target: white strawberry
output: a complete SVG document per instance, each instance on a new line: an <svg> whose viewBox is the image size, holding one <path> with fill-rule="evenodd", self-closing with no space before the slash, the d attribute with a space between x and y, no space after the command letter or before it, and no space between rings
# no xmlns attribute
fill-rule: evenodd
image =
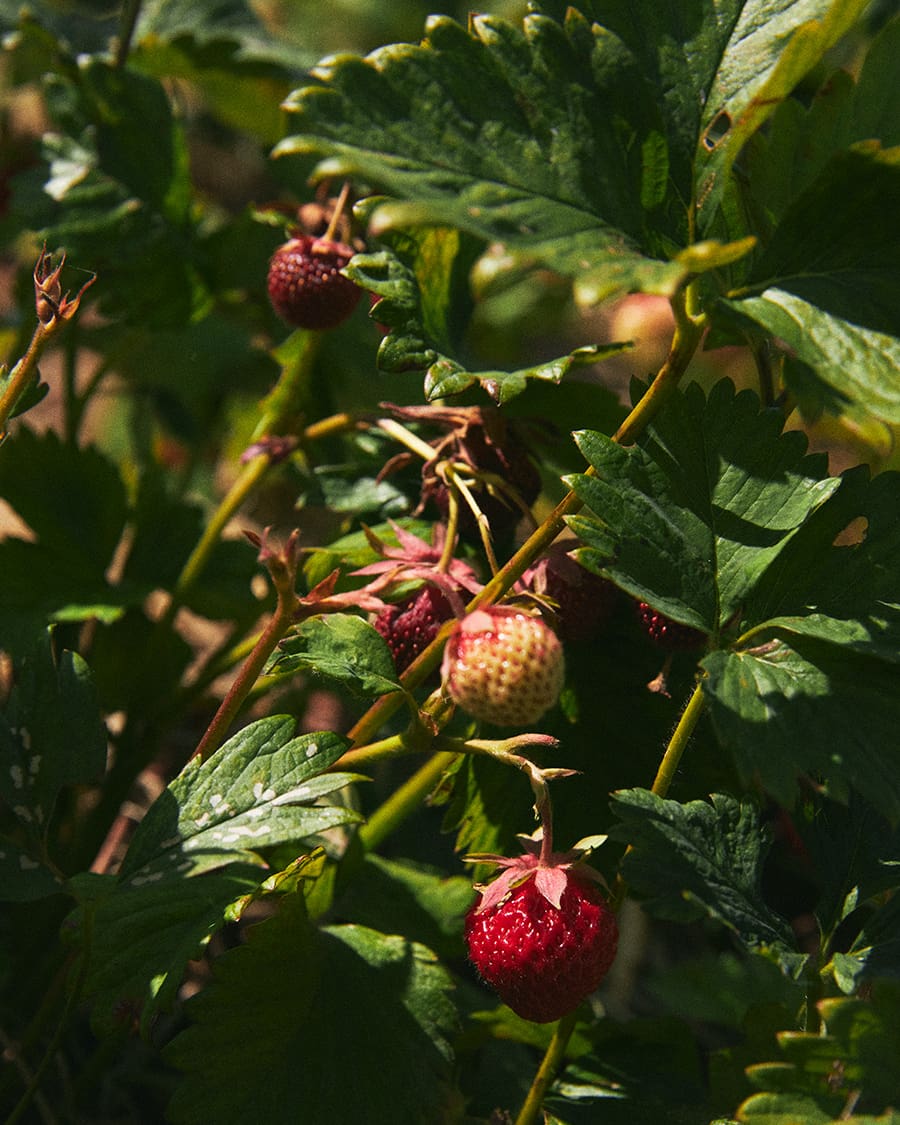
<svg viewBox="0 0 900 1125"><path fill-rule="evenodd" d="M535 722L557 701L564 681L564 661L562 645L553 630L539 617L514 608L494 606L474 611L461 620L445 647L442 668L443 685L452 699L472 716L495 725L523 727Z"/></svg>

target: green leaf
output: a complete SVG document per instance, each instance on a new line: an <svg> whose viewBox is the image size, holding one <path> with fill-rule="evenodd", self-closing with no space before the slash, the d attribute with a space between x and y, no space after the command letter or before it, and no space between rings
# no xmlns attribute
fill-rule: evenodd
<svg viewBox="0 0 900 1125"><path fill-rule="evenodd" d="M729 952L720 954L708 954L652 972L647 986L651 994L662 1004L663 1010L691 1022L700 1021L720 1027L742 1029L750 1012L759 1005L778 1006L784 1011L786 1025L793 1024L794 1014L803 1000L802 984L785 975L771 959L762 955L739 956Z"/></svg>
<svg viewBox="0 0 900 1125"><path fill-rule="evenodd" d="M293 737L296 721L288 716L273 716L250 724L231 738L205 762L193 758L146 813L133 838L121 870L121 879L133 887L156 882L172 882L236 862L261 864L257 851L281 843L306 840L328 829L362 819L353 810L341 805L316 803L360 778L355 774L325 772L349 746L347 740L329 731Z"/></svg>
<svg viewBox="0 0 900 1125"><path fill-rule="evenodd" d="M223 956L215 965L213 982L188 1007L194 1023L166 1049L167 1059L186 1072L168 1112L176 1125L195 1125L213 1120L222 1125L261 1121L277 1125L295 1123L299 1112L305 1121L367 1121L414 1125L427 1121L440 1125L456 1119L450 1075L452 1057L448 1039L454 1030L455 1013L448 997L450 979L425 947L357 926L329 926L317 932L306 920L301 895L285 898L277 917L252 929L248 944ZM352 1082L347 1079L347 1066L352 1066Z"/></svg>
<svg viewBox="0 0 900 1125"><path fill-rule="evenodd" d="M153 883L122 883L109 876L98 887L97 876L79 876L70 886L83 903L72 919L88 962L83 985L84 996L92 1001L92 1021L99 1032L110 1032L123 1023L129 1024L138 1012L148 1033L158 1012L173 1005L188 962L200 956L206 943L231 915L230 908L257 888L266 873L257 865L233 863L223 870L208 872L189 879L171 878Z"/></svg>
<svg viewBox="0 0 900 1125"><path fill-rule="evenodd" d="M67 651L54 655L51 634L45 633L33 643L31 651L15 664L15 684L0 718L0 756L5 764L0 771L0 797L18 818L32 846L32 858L42 857L56 799L64 786L95 781L102 776L106 765L107 743L106 730L99 713L89 670L80 655Z"/></svg>
<svg viewBox="0 0 900 1125"><path fill-rule="evenodd" d="M774 913L764 901L761 890L762 868L769 845L755 808L726 795L713 795L710 801L691 801L686 804L660 798L648 791L636 789L614 793L613 806L621 821L611 835L632 845L623 863L624 878L639 896L646 899L646 908L664 917L682 921L707 916L717 919L751 948L772 948L789 961L797 957L792 931L786 921Z"/></svg>
<svg viewBox="0 0 900 1125"><path fill-rule="evenodd" d="M706 54L707 60L715 60L714 78L705 93L700 121L701 142L696 151L694 187L701 234L710 228L734 163L747 141L773 113L776 107L822 59L826 52L853 27L867 5L867 0L721 0L714 5L726 19L718 24L728 29L728 42Z"/></svg>
<svg viewBox="0 0 900 1125"><path fill-rule="evenodd" d="M773 233L770 244L754 265L747 287L752 291L778 289L861 329L900 337L900 315L897 311L897 299L900 292L900 217L900 147L882 150L874 140L834 156L811 186L795 199Z"/></svg>
<svg viewBox="0 0 900 1125"><path fill-rule="evenodd" d="M473 371L453 356L460 353L458 329L454 332L445 320L449 309L454 307L447 294L438 291L451 289L458 232L428 229L424 232L392 239L400 252L381 251L376 254L355 256L346 271L357 283L380 299L370 315L391 329L378 348L378 368L391 374L424 369L426 398L430 400L461 393L479 383L498 404L504 404L525 390L529 379L558 384L573 368L597 362L627 350L630 344L581 346L565 356L516 371Z"/></svg>
<svg viewBox="0 0 900 1125"><path fill-rule="evenodd" d="M825 802L803 816L795 816L794 820L804 846L810 854L815 870L821 874L821 892L814 908L826 943L830 943L839 927L850 913L861 907L877 906L883 893L900 884L900 830L878 815L869 803L853 793L847 803ZM847 935L841 935L839 939L843 944Z"/></svg>
<svg viewBox="0 0 900 1125"><path fill-rule="evenodd" d="M585 300L597 301L617 291L640 290L670 295L698 265L667 258L688 240L683 210L671 205L671 216L659 205L668 167L665 132L658 107L659 91L618 36L594 27L574 12L564 26L537 14L527 16L522 31L490 15L473 17L471 35L448 18L432 17L422 46L403 44L384 48L364 60L342 54L320 65L314 73L322 84L295 91L286 104L297 132L276 147L276 155L296 153L317 155L321 174L354 176L408 202L385 202L374 215L373 230L378 233L397 227L450 226L488 241L499 241L528 263L545 265L583 285Z"/></svg>
<svg viewBox="0 0 900 1125"><path fill-rule="evenodd" d="M838 798L852 786L891 819L900 815L900 789L893 749L900 712L900 668L798 635L788 639L774 639L742 652L711 652L701 662L706 675L702 682L719 742L731 753L742 777L748 782L753 778L786 805L793 803L798 773L808 772L827 781Z"/></svg>
<svg viewBox="0 0 900 1125"><path fill-rule="evenodd" d="M71 264L99 275L92 292L105 312L148 327L180 325L209 308L209 297L197 270L188 151L183 134L175 122L161 83L128 67L118 67L96 56L56 66L46 79L45 98L53 126L42 137L43 166L23 174L20 202L27 222L52 246L66 246ZM155 153L153 162L146 159L147 151Z"/></svg>
<svg viewBox="0 0 900 1125"><path fill-rule="evenodd" d="M109 564L124 528L127 511L125 487L116 466L91 445L83 448L64 442L52 430L40 435L22 425L3 446L0 456L0 492L40 540L43 547L56 553L61 561L77 570L90 570L101 576Z"/></svg>
<svg viewBox="0 0 900 1125"><path fill-rule="evenodd" d="M354 614L332 613L327 615L309 618L280 644L281 654L277 658L274 669L281 673L307 670L318 676L338 683L356 695L373 697L401 690L393 659L385 641L369 623Z"/></svg>
<svg viewBox="0 0 900 1125"><path fill-rule="evenodd" d="M828 313L793 293L773 286L759 296L723 303L732 311L760 326L783 343L813 377L815 383L824 385L827 405L832 413L846 412L852 406L890 422L900 421L900 341L897 337L860 326ZM812 398L809 388L794 379L798 392L806 402Z"/></svg>
<svg viewBox="0 0 900 1125"><path fill-rule="evenodd" d="M585 16L619 38L633 56L645 81L657 92L669 151L670 179L669 192L683 199L696 199L702 235L711 230L733 163L748 139L821 58L832 44L853 26L865 6L865 0L719 0L691 7L626 0L580 0L578 6ZM568 9L564 0L540 0L536 6L562 22Z"/></svg>
<svg viewBox="0 0 900 1125"><path fill-rule="evenodd" d="M900 1097L895 1045L900 1037L900 988L884 982L874 988L871 1000L840 998L821 1001L820 1008L825 1024L825 1033L783 1033L778 1037L783 1059L750 1067L747 1074L754 1085L773 1094L753 1097L740 1108L741 1120L787 1124L798 1106L806 1101L813 1114L800 1119L829 1123L839 1120L886 1122L897 1115L889 1109ZM861 1106L871 1115L849 1116L844 1112L851 1091L862 1091ZM884 1110L886 1116L875 1116Z"/></svg>
<svg viewBox="0 0 900 1125"><path fill-rule="evenodd" d="M419 942L443 957L456 957L463 953L462 935L463 919L475 897L471 879L463 876L450 876L407 860L390 860L374 855L367 855L365 872L355 879L340 900L341 915L349 920L372 928L399 934L408 939Z"/></svg>
<svg viewBox="0 0 900 1125"><path fill-rule="evenodd" d="M839 479L824 476L821 457L805 456L806 440L797 433L782 434L781 413L760 410L759 399L749 390L737 394L728 379L715 384L707 400L696 383L674 397L659 414L648 432L635 446L622 447L604 435L587 430L575 437L597 476L569 477L570 485L590 511L569 521L585 545L577 556L637 599L648 602L672 619L713 634L726 627L754 587L808 517L838 488Z"/></svg>
<svg viewBox="0 0 900 1125"><path fill-rule="evenodd" d="M866 982L887 977L900 980L900 896L895 894L865 919L859 933L846 953L835 952L831 959L835 981L844 993L855 995Z"/></svg>
<svg viewBox="0 0 900 1125"><path fill-rule="evenodd" d="M851 147L863 141L878 139L886 148L900 143L900 24L896 20L888 23L868 47L857 78L842 68L830 73L809 104L800 97L787 97L777 108L767 129L755 134L742 155L741 164L746 174L746 192L758 229L768 237L795 201L819 178L830 160ZM829 230L839 238L842 234L828 223ZM861 190L863 185L854 185L855 192ZM825 248L825 239L818 249Z"/></svg>
<svg viewBox="0 0 900 1125"><path fill-rule="evenodd" d="M60 892L64 889L60 878L31 853L29 849L10 839L0 837L0 900L10 902L32 902ZM0 747L4 740L0 729Z"/></svg>

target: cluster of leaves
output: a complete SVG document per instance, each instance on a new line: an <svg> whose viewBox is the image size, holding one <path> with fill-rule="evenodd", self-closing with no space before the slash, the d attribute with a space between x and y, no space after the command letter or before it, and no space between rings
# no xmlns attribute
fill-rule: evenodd
<svg viewBox="0 0 900 1125"><path fill-rule="evenodd" d="M403 678L367 616L359 571L376 561L372 535L396 543L389 516L429 540L434 513L421 505L421 478L398 453L380 402L496 404L531 437L546 502L563 498L576 558L620 593L601 636L568 645L566 691L542 726L561 740L560 763L581 772L553 789L558 841L609 834L599 865L627 892L621 944L631 965L580 1018L543 1111L563 1125L592 1121L897 1122L900 1099L900 792L894 739L900 718L900 477L878 458L900 419L900 17L862 0L714 0L704 5L536 0L520 18L431 16L419 44L417 6L364 4L370 41L322 43L280 24L281 5L126 3L121 21L64 7L0 12L9 81L23 97L38 91L47 128L27 139L0 230L17 248L19 305L0 330L9 360L31 354L30 270L41 240L99 276L82 312L53 338L62 424L45 432L29 425L39 374L0 447L0 496L28 530L0 541L0 938L7 963L0 1013L18 1067L0 1079L0 1097L19 1119L49 1091L63 1120L137 1120L136 1090L159 1089L158 1115L177 1121L483 1122L522 1103L550 1034L499 1007L467 968L460 936L473 885L456 852L506 852L531 820L528 785L491 757L436 755L414 774L396 756L430 749L445 719L424 708L441 641ZM374 300L328 338L284 331L265 301L266 264L310 177L352 180L363 250L346 271ZM301 580L302 621L288 630L231 737L208 757L191 753L274 603L256 591L267 552L219 535L226 506L255 494L244 523L299 524L313 543ZM671 302L676 340L653 384L634 378L630 411L604 384L606 360L627 358L631 340L581 341L586 329L559 284L584 308L636 293ZM668 693L645 690L660 661L636 625L634 600L697 632L702 645L665 670ZM755 390L719 376L676 385L702 342L746 347L759 373ZM853 436L856 463L840 474L796 432L799 414ZM519 533L494 536L503 595ZM527 541L535 564L563 520L553 515ZM414 447L435 439L425 409L407 432ZM354 742L370 743L364 776L342 761ZM457 548L489 579L481 540ZM675 778L659 762L685 750L681 734L694 735ZM241 151L239 187L219 164ZM447 733L473 734L459 714Z"/></svg>

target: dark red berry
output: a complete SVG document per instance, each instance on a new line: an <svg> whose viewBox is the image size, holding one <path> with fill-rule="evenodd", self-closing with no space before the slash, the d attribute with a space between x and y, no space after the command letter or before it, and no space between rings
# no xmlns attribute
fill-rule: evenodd
<svg viewBox="0 0 900 1125"><path fill-rule="evenodd" d="M292 239L278 248L270 261L267 284L270 301L276 313L289 324L307 329L324 330L336 327L349 317L362 295L362 289L339 272L348 263L354 252L350 246L332 240L304 235Z"/></svg>
<svg viewBox="0 0 900 1125"><path fill-rule="evenodd" d="M618 591L611 582L587 570L567 553L578 541L569 539L552 544L545 556L523 575L523 585L539 597L546 597L555 604L556 631L564 642L579 642L591 639L609 619L616 605Z"/></svg>
<svg viewBox="0 0 900 1125"><path fill-rule="evenodd" d="M442 592L434 586L427 585L419 591L395 605L390 605L375 618L374 626L387 643L393 656L398 672L402 673L435 637L442 623L454 616L449 602Z"/></svg>
<svg viewBox="0 0 900 1125"><path fill-rule="evenodd" d="M690 626L672 621L647 603L641 602L636 604L638 617L647 635L656 645L671 652L697 650L707 642L705 634Z"/></svg>

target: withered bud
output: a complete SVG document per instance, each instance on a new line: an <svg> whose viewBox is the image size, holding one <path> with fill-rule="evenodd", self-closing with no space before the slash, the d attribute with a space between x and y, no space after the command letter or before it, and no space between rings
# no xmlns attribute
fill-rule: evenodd
<svg viewBox="0 0 900 1125"><path fill-rule="evenodd" d="M58 319L67 320L74 316L78 309L82 297L86 291L97 279L93 273L70 302L68 292L62 293L60 278L67 256L63 253L58 265L52 269L52 259L44 244L34 269L35 303L36 314L43 327L49 327Z"/></svg>

